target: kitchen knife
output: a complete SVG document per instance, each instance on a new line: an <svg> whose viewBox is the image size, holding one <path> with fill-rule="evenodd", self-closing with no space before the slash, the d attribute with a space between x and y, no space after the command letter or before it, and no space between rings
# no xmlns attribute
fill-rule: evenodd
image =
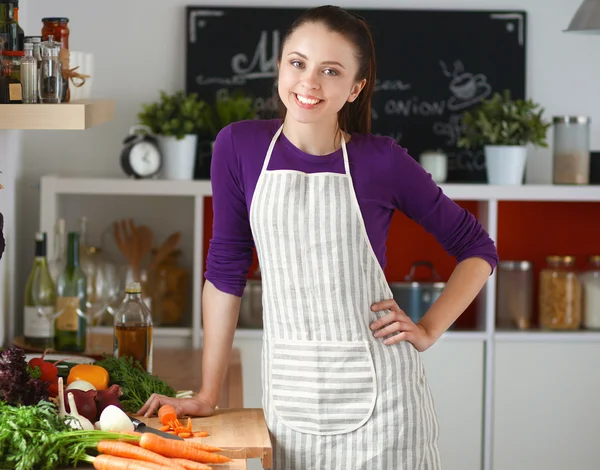
<svg viewBox="0 0 600 470"><path fill-rule="evenodd" d="M144 433L147 432L155 434L166 439L183 440L181 437L161 431L152 427L148 426L143 422L137 419L130 417L133 424L136 432Z"/></svg>

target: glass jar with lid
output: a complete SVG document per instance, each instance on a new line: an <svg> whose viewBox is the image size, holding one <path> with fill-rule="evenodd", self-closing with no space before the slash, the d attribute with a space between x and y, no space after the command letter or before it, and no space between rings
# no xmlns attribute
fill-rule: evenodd
<svg viewBox="0 0 600 470"><path fill-rule="evenodd" d="M571 330L581 328L581 303L582 297L580 280L575 268L575 256L560 256L554 255L546 257L546 266L540 271L539 282L539 309L540 325L542 329L563 330Z"/></svg>
<svg viewBox="0 0 600 470"><path fill-rule="evenodd" d="M25 51L18 51L2 50L2 60L4 64L10 65L10 76L15 79L21 82L21 63L25 55Z"/></svg>
<svg viewBox="0 0 600 470"><path fill-rule="evenodd" d="M533 306L533 263L525 260L513 261L503 260L498 263L497 278L497 306L496 325L498 329L507 328L529 329L531 327Z"/></svg>
<svg viewBox="0 0 600 470"><path fill-rule="evenodd" d="M589 184L590 154L590 118L585 116L555 116L553 119L554 135L553 144L553 157L554 161L553 172L553 182L556 184Z"/></svg>
<svg viewBox="0 0 600 470"><path fill-rule="evenodd" d="M583 301L582 324L585 329L600 329L600 255L590 255L587 260L587 264L580 276L583 292Z"/></svg>
<svg viewBox="0 0 600 470"><path fill-rule="evenodd" d="M55 42L51 35L48 40L42 43L41 52L42 58L38 75L39 83L39 97L41 103L60 103L62 91L62 65L59 59L60 47L60 43Z"/></svg>
<svg viewBox="0 0 600 470"><path fill-rule="evenodd" d="M41 33L42 35L42 40L46 41L51 37L60 44L61 50L62 48L67 55L64 64L65 69L69 67L68 55L70 30L69 27L69 18L63 17L44 17L42 20L43 25ZM61 102L69 102L70 100L69 84L66 76L63 76Z"/></svg>

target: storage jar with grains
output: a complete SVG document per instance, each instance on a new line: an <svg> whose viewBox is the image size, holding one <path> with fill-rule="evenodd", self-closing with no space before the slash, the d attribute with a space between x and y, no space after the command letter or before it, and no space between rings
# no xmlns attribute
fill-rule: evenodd
<svg viewBox="0 0 600 470"><path fill-rule="evenodd" d="M498 328L510 328L527 329L531 327L533 304L533 264L529 261L501 261L498 263L497 280L497 313L496 324Z"/></svg>
<svg viewBox="0 0 600 470"><path fill-rule="evenodd" d="M583 292L583 316L582 323L584 328L591 329L600 329L600 255L592 255L588 257L587 266L580 276Z"/></svg>
<svg viewBox="0 0 600 470"><path fill-rule="evenodd" d="M578 329L581 325L581 284L575 269L575 256L547 256L546 265L540 272L539 283L539 305L540 325L542 329L565 330Z"/></svg>
<svg viewBox="0 0 600 470"><path fill-rule="evenodd" d="M553 118L554 130L553 151L554 163L553 182L556 184L589 184L590 152L590 118L583 116L557 116Z"/></svg>

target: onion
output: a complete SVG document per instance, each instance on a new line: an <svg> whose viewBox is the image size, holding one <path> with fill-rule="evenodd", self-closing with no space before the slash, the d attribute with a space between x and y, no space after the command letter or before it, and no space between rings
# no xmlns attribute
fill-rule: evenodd
<svg viewBox="0 0 600 470"><path fill-rule="evenodd" d="M121 432L125 431L132 432L135 428L129 416L121 409L114 405L108 405L102 412L99 419L100 425L100 429L104 431Z"/></svg>
<svg viewBox="0 0 600 470"><path fill-rule="evenodd" d="M76 380L67 386L66 388L67 392L69 390L75 389L85 391L92 390L96 390L96 389L90 382L83 380Z"/></svg>

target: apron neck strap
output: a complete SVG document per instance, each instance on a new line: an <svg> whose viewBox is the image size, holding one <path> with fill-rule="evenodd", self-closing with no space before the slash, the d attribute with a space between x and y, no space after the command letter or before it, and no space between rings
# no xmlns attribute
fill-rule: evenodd
<svg viewBox="0 0 600 470"><path fill-rule="evenodd" d="M273 137L270 144L263 164L262 171L266 171L276 142L283 130L283 123ZM341 145L343 156L344 162L345 174L350 177L349 161L348 156L345 139L342 132L341 141Z"/></svg>

